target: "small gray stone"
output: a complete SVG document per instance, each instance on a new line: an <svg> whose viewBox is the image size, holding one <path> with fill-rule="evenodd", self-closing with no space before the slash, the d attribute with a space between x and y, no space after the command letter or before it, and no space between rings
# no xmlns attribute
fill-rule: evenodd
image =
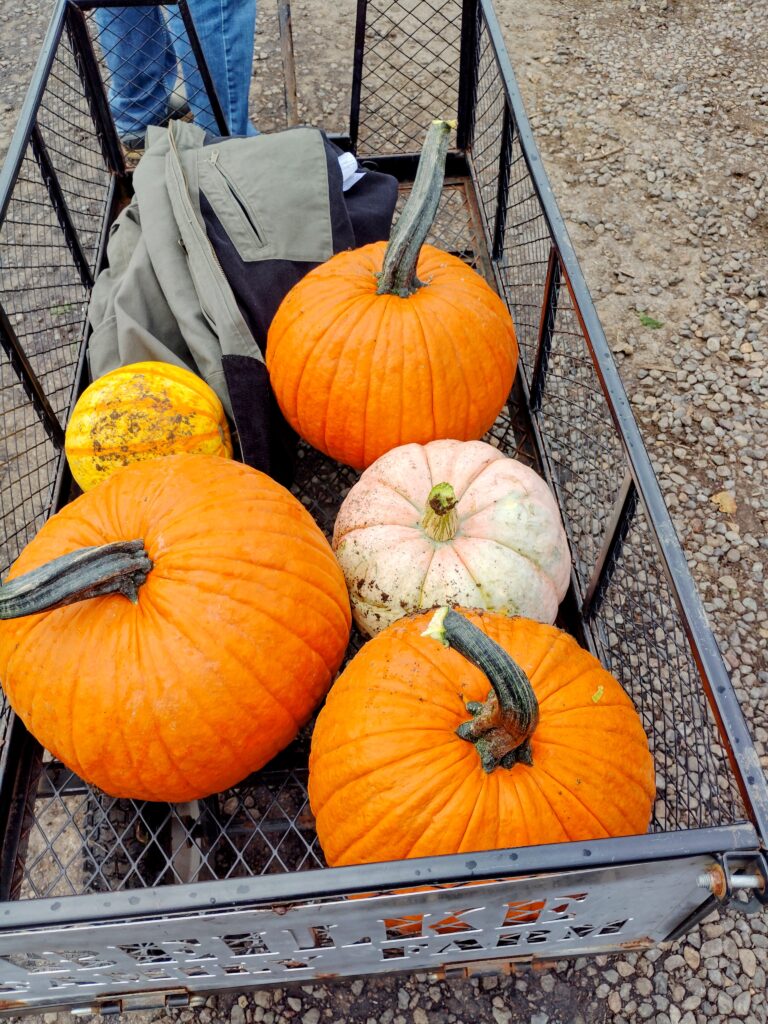
<svg viewBox="0 0 768 1024"><path fill-rule="evenodd" d="M509 1024L512 1016L510 1010L505 1007L501 1008L493 1005L492 1010L492 1014L496 1024ZM418 1021L414 1018L415 1024L427 1024L427 1018L425 1013L423 1021Z"/></svg>
<svg viewBox="0 0 768 1024"><path fill-rule="evenodd" d="M532 1015L530 1019L530 1024L548 1024L549 1018L547 1014L543 1012L539 1012Z"/></svg>
<svg viewBox="0 0 768 1024"><path fill-rule="evenodd" d="M686 962L683 956L679 954L673 954L666 959L664 963L664 969L668 972L684 966Z"/></svg>
<svg viewBox="0 0 768 1024"><path fill-rule="evenodd" d="M751 996L749 992L743 992L734 1000L733 1007L733 1011L737 1016L744 1017L749 1013L751 1002Z"/></svg>
<svg viewBox="0 0 768 1024"><path fill-rule="evenodd" d="M757 965L756 957L752 949L743 946L739 951L738 955L744 972L750 978L754 977Z"/></svg>
<svg viewBox="0 0 768 1024"><path fill-rule="evenodd" d="M723 949L722 939L718 937L704 942L701 948L701 958L706 959L722 955ZM729 577L721 577L722 582ZM734 579L733 583L736 584Z"/></svg>
<svg viewBox="0 0 768 1024"><path fill-rule="evenodd" d="M232 1008L230 1014L230 1020L231 1024L245 1024L246 1020L244 1009L237 1003L235 1003Z"/></svg>
<svg viewBox="0 0 768 1024"><path fill-rule="evenodd" d="M413 1012L413 1020L414 1024L428 1024L428 1017L425 1010L421 1008L416 1008ZM496 1015L500 1012L496 1007L493 1011L494 1018L497 1022L497 1024L508 1024L511 1015L506 1010L506 1016L501 1018ZM316 1020L310 1024L317 1024ZM307 1024L306 1020L303 1024Z"/></svg>
<svg viewBox="0 0 768 1024"><path fill-rule="evenodd" d="M301 1010L302 1006L301 1000L295 997L288 997L287 1000L288 1005L294 1012L298 1012Z"/></svg>
<svg viewBox="0 0 768 1024"><path fill-rule="evenodd" d="M717 999L717 1004L718 1012L724 1015L730 1014L733 1010L733 999L725 992L719 992Z"/></svg>

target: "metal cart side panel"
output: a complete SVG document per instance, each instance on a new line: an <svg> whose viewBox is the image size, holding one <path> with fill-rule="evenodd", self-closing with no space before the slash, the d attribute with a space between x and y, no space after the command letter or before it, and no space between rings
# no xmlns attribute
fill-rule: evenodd
<svg viewBox="0 0 768 1024"><path fill-rule="evenodd" d="M701 856L660 862L567 872L423 892L261 907L241 907L86 924L57 926L55 909L48 925L34 930L0 932L1 1005L8 1010L15 1000L26 1009L56 1005L86 1009L140 991L199 992L307 982L312 980L417 970L441 975L466 962L505 962L648 947L666 938L683 915L690 916L701 906L704 897L698 880L710 860Z"/></svg>

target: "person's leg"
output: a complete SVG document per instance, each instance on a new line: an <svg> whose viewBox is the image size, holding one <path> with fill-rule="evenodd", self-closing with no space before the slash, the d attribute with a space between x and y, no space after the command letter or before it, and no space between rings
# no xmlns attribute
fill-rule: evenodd
<svg viewBox="0 0 768 1024"><path fill-rule="evenodd" d="M188 0L189 7L215 88L231 133L235 135L251 135L257 132L248 120L248 95L251 78L256 14L256 0ZM193 113L195 122L208 131L219 134L195 61L188 44L183 45L178 40L175 45L182 64L187 100ZM186 40L186 34L182 32L180 15L174 15L172 32Z"/></svg>
<svg viewBox="0 0 768 1024"><path fill-rule="evenodd" d="M132 8L96 8L95 17L99 31L98 42L103 52L110 75L109 88L109 102L118 133L121 137L141 139L148 124L163 122L167 116L168 99L176 78L176 58L160 7L136 7Z"/></svg>

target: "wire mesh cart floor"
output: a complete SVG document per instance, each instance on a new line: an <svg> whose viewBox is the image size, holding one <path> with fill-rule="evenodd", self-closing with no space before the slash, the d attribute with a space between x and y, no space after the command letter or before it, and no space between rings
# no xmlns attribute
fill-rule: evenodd
<svg viewBox="0 0 768 1024"><path fill-rule="evenodd" d="M486 440L542 473L558 499L573 558L571 586L558 620L620 680L641 716L656 766L657 797L648 835L331 869L324 864L306 796L310 726L269 766L227 792L181 806L108 799L43 752L3 702L0 727L0 1009L7 1013L61 1008L117 1010L139 1004L182 1005L198 993L394 971L426 970L438 975L510 962L643 947L683 933L718 904L734 901L748 912L765 900L768 790L724 665L709 628L539 157L489 0L358 0L348 132L335 140L366 162L399 178L402 204L413 180L424 129L436 109L458 118L457 146L449 155L441 206L429 241L469 262L498 290L513 314L522 355L512 395ZM86 304L103 261L108 228L130 191L130 173L108 109L110 76L93 11L110 0L59 0L0 182L0 408L0 570L4 571L72 488L63 453L63 427L85 380ZM294 491L329 536L337 510L358 474L301 445ZM176 11L176 44L201 53L185 1L140 0L138 5ZM350 656L363 641L353 634Z"/></svg>

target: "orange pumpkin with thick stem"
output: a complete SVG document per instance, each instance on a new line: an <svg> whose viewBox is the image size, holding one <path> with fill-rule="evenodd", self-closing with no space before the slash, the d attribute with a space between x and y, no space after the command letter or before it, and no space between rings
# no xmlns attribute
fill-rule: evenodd
<svg viewBox="0 0 768 1024"><path fill-rule="evenodd" d="M435 121L427 137L413 191L388 243L376 243L337 255L305 276L285 297L270 327L266 359L272 387L285 418L304 439L321 451L357 469L364 468L390 449L411 442L424 444L438 438L477 440L490 428L507 399L515 374L518 350L513 323L506 306L480 275L460 259L423 243L433 221L442 190L443 171L450 124Z"/></svg>
<svg viewBox="0 0 768 1024"><path fill-rule="evenodd" d="M643 727L628 695L596 659L567 634L549 625L495 614L441 610L430 623L430 614L400 619L364 646L337 680L315 725L310 758L309 796L322 849L331 866L644 833L648 827L655 790L654 768Z"/></svg>
<svg viewBox="0 0 768 1024"><path fill-rule="evenodd" d="M229 787L263 765L295 737L331 684L349 640L350 612L344 578L323 535L303 506L284 488L259 471L217 456L177 455L125 467L53 516L18 558L0 592L0 677L11 705L33 735L76 774L114 796L174 802L196 799Z"/></svg>

